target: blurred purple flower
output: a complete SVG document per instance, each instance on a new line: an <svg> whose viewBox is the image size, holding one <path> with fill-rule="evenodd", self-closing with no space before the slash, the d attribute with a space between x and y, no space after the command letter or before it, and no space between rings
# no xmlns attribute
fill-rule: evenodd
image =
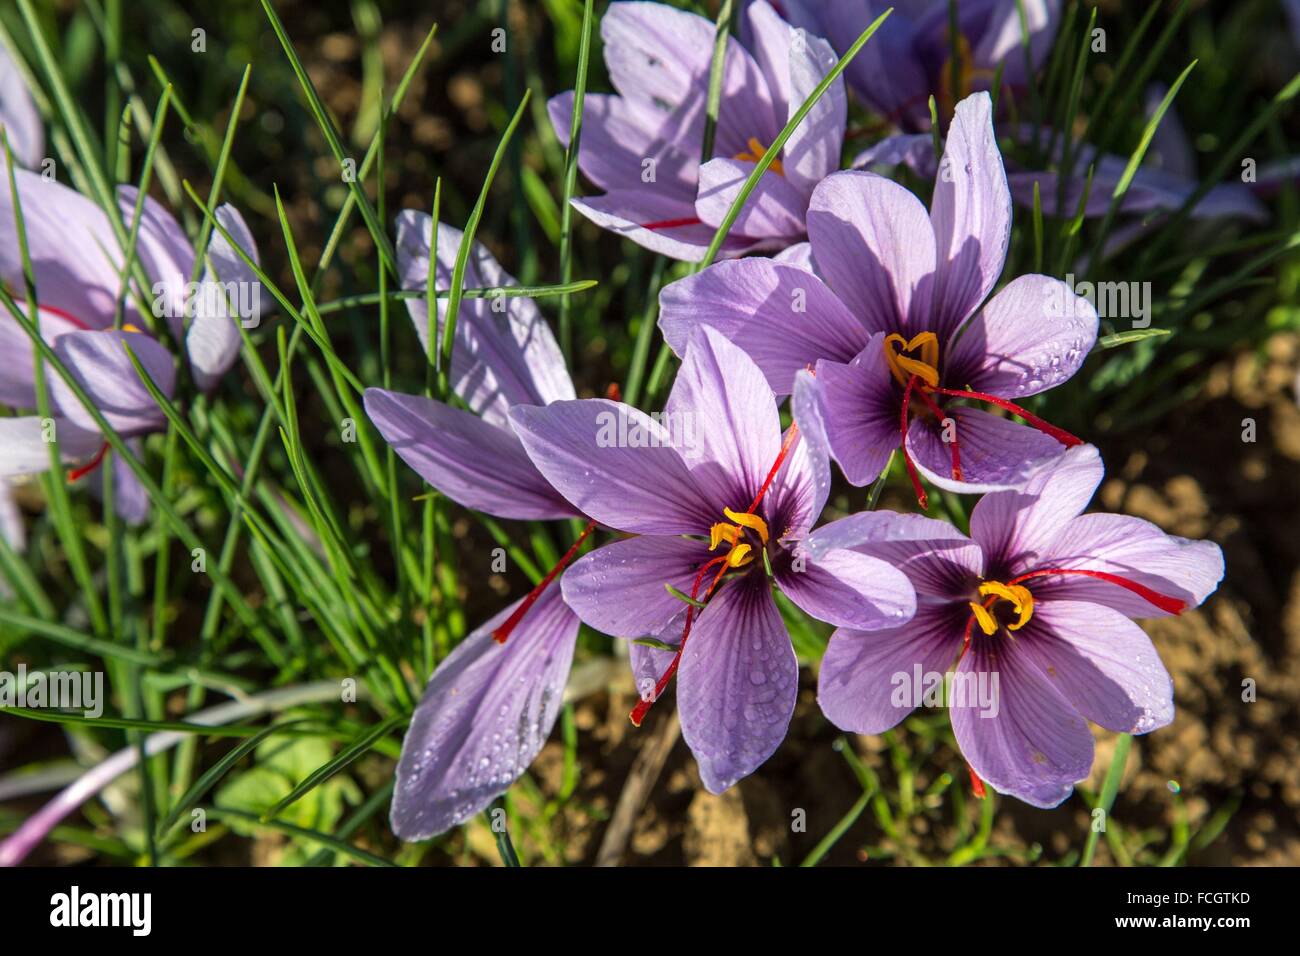
<svg viewBox="0 0 1300 956"><path fill-rule="evenodd" d="M959 33L956 43L960 84L957 98L952 93L953 44L950 34L950 0L830 0L779 0L777 7L791 24L827 38L836 52L842 55L874 19L890 7L894 8L873 39L848 66L846 74L854 93L891 123L911 133L930 129L929 96L935 95L941 117L951 116L955 101L991 88L1000 65L1002 69L1002 102L1026 90L1028 81L1026 52L1018 7L1022 4L1029 37L1028 66L1036 71L1048 55L1060 21L1060 0L962 0L957 5Z"/></svg>
<svg viewBox="0 0 1300 956"><path fill-rule="evenodd" d="M170 398L175 384L175 361L166 347L147 332L134 295L124 297L122 327L113 328L125 257L104 209L75 191L33 172L14 170L38 298L41 333L113 428L128 439L163 429L165 416L139 378L123 345L129 346L160 390ZM196 255L178 223L162 206L146 196L139 225L135 258L153 287L136 290L155 315L165 316L176 342L182 342L193 378L201 390L211 390L236 359L241 341L233 310L248 300L219 302L232 282L261 294L253 274L220 234L213 235L201 283L189 286ZM48 442L56 439L65 460L85 463L68 474L73 481L100 466L109 451L96 422L59 375L46 369L53 416L52 431L36 416L0 419L0 479L44 471L49 467ZM8 360L0 372L0 404L26 409L36 408L34 349L26 332L9 312L0 312L0 349ZM0 192L0 278L25 310L22 252L17 236L14 197L6 187ZM147 516L148 500L135 475L114 456L116 507L124 519L138 524ZM224 204L214 214L248 254L256 260L256 246L238 211ZM130 230L138 191L123 185L117 194L124 225Z"/></svg>
<svg viewBox="0 0 1300 956"><path fill-rule="evenodd" d="M958 105L929 211L904 187L871 173L849 171L832 174L814 192L808 218L811 241L804 256L814 272L793 261L754 258L719 263L664 288L659 323L669 344L681 355L694 327L709 325L747 351L778 395L796 393L795 413L802 428L814 417L848 480L860 486L874 479L900 445L922 507L927 502L917 472L938 486L963 493L1013 487L1038 463L1080 442L1010 401L1055 387L1076 373L1097 338L1096 309L1059 280L1041 275L1019 276L985 303L1004 266L1011 224L1010 200L1001 158L993 136L989 96L980 92ZM1031 428L959 403L978 400L1013 412L1035 427Z"/></svg>
<svg viewBox="0 0 1300 956"><path fill-rule="evenodd" d="M815 562L807 556L819 533L811 530L824 505L830 481L821 440L802 440L793 426L783 440L774 395L757 366L740 349L709 328L695 332L663 414L654 418L632 407L602 399L556 402L546 407L516 406L509 416L535 465L579 510L606 526L637 536L603 546L575 562L563 578L564 599L588 625L617 637L681 633L674 651L658 649L639 656L638 672L658 664L660 678L642 677L642 702L632 713L636 724L675 674L683 736L697 759L705 788L717 794L755 770L780 745L794 710L799 666L771 589L773 581L795 605L819 620L863 630L896 627L914 612L914 596L904 577L887 563L836 549L823 549ZM682 604L680 594L707 605Z"/></svg>
<svg viewBox="0 0 1300 956"><path fill-rule="evenodd" d="M1056 807L1091 770L1094 743L1087 720L1117 732L1142 734L1166 725L1173 719L1173 685L1149 637L1130 619L1176 614L1207 599L1223 576L1223 558L1217 544L1169 536L1147 521L1117 514L1082 514L1104 473L1095 448L1081 445L1034 474L1022 489L988 494L973 508L969 539L948 524L921 516L882 512L864 512L825 526L812 548L846 548L888 562L909 577L919 598L916 615L906 626L869 633L841 627L832 637L820 670L818 698L823 712L838 727L854 733L879 734L900 723L914 707L943 698L918 699L918 691L955 667L946 696L956 740L972 771L999 791L1040 807Z"/></svg>
<svg viewBox="0 0 1300 956"><path fill-rule="evenodd" d="M606 62L616 94L585 94L579 168L605 195L573 199L574 206L595 223L676 260L699 261L754 165L837 59L829 44L783 22L766 0L759 0L745 12L749 49L729 38L712 160L700 165L714 37L713 22L659 2L612 2L600 25ZM805 236L804 217L813 187L839 166L847 107L842 79L837 79L787 141L781 155L756 186L721 248L724 255L783 248ZM572 91L551 99L548 111L558 136L567 146L573 105Z"/></svg>

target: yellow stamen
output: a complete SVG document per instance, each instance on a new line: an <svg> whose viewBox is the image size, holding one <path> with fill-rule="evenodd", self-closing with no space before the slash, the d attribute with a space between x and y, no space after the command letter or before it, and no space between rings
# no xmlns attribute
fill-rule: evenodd
<svg viewBox="0 0 1300 956"><path fill-rule="evenodd" d="M756 137L750 136L747 142L748 150L735 155L734 159L749 161L756 163L760 161L767 150ZM768 170L784 176L782 160L774 159Z"/></svg>
<svg viewBox="0 0 1300 956"><path fill-rule="evenodd" d="M976 602L969 602L970 606L978 624L986 635L991 635L995 633L997 629L997 622L989 610L982 605Z"/></svg>
<svg viewBox="0 0 1300 956"><path fill-rule="evenodd" d="M770 538L766 522L756 514L748 513L738 513L729 508L724 508L725 516L737 525L757 531L762 542L765 546Z"/></svg>
<svg viewBox="0 0 1300 956"><path fill-rule="evenodd" d="M733 547L727 556L727 565L734 568L742 566L752 560L752 556L749 552L752 550L751 545L744 543L740 543Z"/></svg>
<svg viewBox="0 0 1300 956"><path fill-rule="evenodd" d="M900 385L906 386L912 375L916 375L931 388L937 387L939 383L938 363L939 359L939 343L936 333L927 331L919 333L908 340L898 333L887 335L883 343L885 357L891 372ZM920 349L920 360L902 354Z"/></svg>
<svg viewBox="0 0 1300 956"><path fill-rule="evenodd" d="M1013 631L1020 629L1029 621L1033 614L1034 604L1032 593L1023 585L1007 585L1000 582L983 582L979 588L980 596L990 596L1009 602L1018 616L1017 620L1008 626L1008 630ZM992 634L996 627L992 631L986 626L984 618L977 613L977 618L987 634ZM992 622L992 616L986 609L985 613Z"/></svg>
<svg viewBox="0 0 1300 956"><path fill-rule="evenodd" d="M142 330L133 324L127 323L122 326L122 330L128 332L142 334Z"/></svg>
<svg viewBox="0 0 1300 956"><path fill-rule="evenodd" d="M724 507L724 515L734 523L719 522L710 527L710 551L717 549L721 543L725 542L732 546L727 556L728 567L739 567L753 560L752 545L739 541L745 529L751 529L757 533L763 546L769 542L769 532L766 522L759 516L748 512L742 513Z"/></svg>

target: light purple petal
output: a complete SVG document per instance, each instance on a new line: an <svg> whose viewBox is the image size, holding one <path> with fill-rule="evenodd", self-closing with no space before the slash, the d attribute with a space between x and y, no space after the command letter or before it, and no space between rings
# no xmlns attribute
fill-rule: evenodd
<svg viewBox="0 0 1300 956"><path fill-rule="evenodd" d="M1105 472L1097 449L1089 444L1070 449L1052 463L1036 469L1020 489L988 494L977 503L971 514L971 537L980 544L992 562L1014 573L1032 570L1063 528L1086 508Z"/></svg>
<svg viewBox="0 0 1300 956"><path fill-rule="evenodd" d="M1037 560L1038 567L1095 570L1117 575L1193 606L1199 606L1216 589L1224 574L1223 552L1212 542L1187 539L1167 534L1150 522L1129 516L1106 514L1083 514L1067 522ZM1161 617L1168 614L1122 586L1083 576L1062 576L1034 580L1034 592L1045 600L1088 601L1104 605L1134 618Z"/></svg>
<svg viewBox="0 0 1300 956"><path fill-rule="evenodd" d="M58 442L61 456L65 462L76 462L93 456L104 442L97 431L85 431L66 419L58 418L52 420L52 429L47 429L39 416L0 418L0 478L40 473L48 470L50 464L49 445L45 439L48 434Z"/></svg>
<svg viewBox="0 0 1300 956"><path fill-rule="evenodd" d="M699 160L699 149L689 156L685 150L668 149L654 137L658 119L648 109L616 95L587 93L584 97L579 153L579 166L583 174L601 190L615 189L640 181L646 159L655 158L656 183L678 181L684 190L689 190L695 181ZM548 113L558 139L564 147L568 147L574 95L572 90L551 98L548 102Z"/></svg>
<svg viewBox="0 0 1300 956"><path fill-rule="evenodd" d="M705 788L715 795L724 791L764 763L784 740L794 709L798 687L798 666L788 633L769 592L765 577L749 575L721 589L697 620L683 652L677 678L677 698L683 737L696 759Z"/></svg>
<svg viewBox="0 0 1300 956"><path fill-rule="evenodd" d="M949 351L945 376L977 390L1013 400L1045 391L1071 378L1080 368L1096 341L1099 320L1094 306L1060 280L1041 275L1020 276L1003 288L968 322Z"/></svg>
<svg viewBox="0 0 1300 956"><path fill-rule="evenodd" d="M949 404L944 408L945 418L952 421L951 431L930 419L912 418L906 444L917 470L930 484L955 493L972 494L1004 490L1018 486L1029 479L1035 470L1057 460L1066 450L1065 446L1036 428L965 405ZM952 445L944 439L947 434L954 435L959 448L962 480L954 479Z"/></svg>
<svg viewBox="0 0 1300 956"><path fill-rule="evenodd" d="M755 239L776 239L787 241L801 237L804 233L804 215L808 199L786 177L769 170L759 181L746 200L733 224L731 234ZM712 230L719 228L756 164L752 161L721 158L712 160L700 167L699 191L695 203L696 215Z"/></svg>
<svg viewBox="0 0 1300 956"><path fill-rule="evenodd" d="M694 539L664 536L638 536L604 545L581 558L565 571L562 580L564 599L586 624L611 636L630 638L656 634L683 611L687 605L667 592L665 585L669 584L689 595L702 563L717 555L708 553L707 543ZM710 573L701 583L701 591L709 585Z"/></svg>
<svg viewBox="0 0 1300 956"><path fill-rule="evenodd" d="M512 404L541 404L575 397L572 382L551 330L531 299L514 297L493 299L464 299L459 312L451 375L453 389L473 411L495 425L506 427L506 412ZM399 268L403 289L421 291L427 288L432 222L430 215L407 209L397 216L397 247ZM466 288L495 288L517 285L516 279L504 270L484 245L476 241L469 252L464 280ZM443 291L450 288L453 270L464 232L440 222L438 236L436 288ZM408 307L423 349L428 350L427 304L424 299L409 300ZM439 299L439 330L446 313L446 299Z"/></svg>
<svg viewBox="0 0 1300 956"><path fill-rule="evenodd" d="M1083 717L1114 732L1143 734L1167 725L1174 718L1173 683L1149 637L1138 626L1118 611L1091 603L1053 600L1036 602L1033 618L1019 634L1016 651L1043 674Z"/></svg>
<svg viewBox="0 0 1300 956"><path fill-rule="evenodd" d="M39 302L43 308L62 311L86 328L99 329L112 324L119 281L120 250L108 218L96 203L52 179L24 170L14 170ZM22 251L16 242L0 243L0 277L10 289L24 289ZM11 236L15 221L15 205L6 176L0 186L0 227Z"/></svg>
<svg viewBox="0 0 1300 956"><path fill-rule="evenodd" d="M675 446L675 439L667 429L636 408L602 399L555 402L546 407L516 406L510 412L511 422L533 463L559 492L585 515L611 528L637 534L705 534L718 519L716 502L711 504Z"/></svg>
<svg viewBox="0 0 1300 956"><path fill-rule="evenodd" d="M572 199L572 206L597 225L653 251L681 261L700 262L713 238L716 229L698 221L693 194L689 196L674 194L665 189L625 189L609 190L605 195ZM753 246L753 240L731 238L723 247L724 251L737 254Z"/></svg>
<svg viewBox="0 0 1300 956"><path fill-rule="evenodd" d="M743 511L753 501L780 452L782 438L775 398L758 367L743 351L712 328L701 327L692 332L684 359L664 409L664 423L680 438L677 447L695 479L718 511L715 521L722 521L722 508Z"/></svg>
<svg viewBox="0 0 1300 956"><path fill-rule="evenodd" d="M960 650L963 621L950 605L932 605L919 607L914 618L901 627L869 632L841 627L832 636L820 666L817 696L822 713L840 729L854 733L879 734L897 725L917 707L927 702L925 691L938 674L941 680Z"/></svg>
<svg viewBox="0 0 1300 956"><path fill-rule="evenodd" d="M404 739L390 817L394 833L407 842L427 839L469 819L506 790L526 769L545 743L559 712L576 642L578 619L562 602L558 583L547 588L503 645L495 642L490 635L520 603L514 603L465 639L432 675Z"/></svg>
<svg viewBox="0 0 1300 956"><path fill-rule="evenodd" d="M830 489L829 448L820 414L816 404L811 373L803 372L797 378L790 406L799 432L769 490L763 506L772 533L778 540L803 538L822 514Z"/></svg>
<svg viewBox="0 0 1300 956"><path fill-rule="evenodd" d="M898 399L882 351L883 333L878 333L851 363L819 362L816 367L815 383L810 390L821 420L829 449L848 481L855 486L863 486L876 479L889 461L893 451L898 448L901 431Z"/></svg>
<svg viewBox="0 0 1300 956"><path fill-rule="evenodd" d="M169 398L176 382L173 357L162 345L146 334L116 330L99 332L71 332L60 337L54 347L57 354L110 425L124 435L136 435L160 429L166 419L134 367L127 352L128 346L160 391ZM97 431L98 425L61 377L52 373L49 378L51 391L61 412L82 429Z"/></svg>
<svg viewBox="0 0 1300 956"><path fill-rule="evenodd" d="M1093 738L1085 722L1044 673L1003 638L987 639L978 634L957 666L957 679L967 682L968 691L960 696L954 691L950 712L954 734L963 755L977 774L997 790L1040 808L1056 807L1071 794L1074 783L1086 778L1092 767ZM983 673L993 706L981 706L977 680ZM997 674L996 693L991 678Z"/></svg>
<svg viewBox="0 0 1300 956"><path fill-rule="evenodd" d="M16 162L30 169L38 168L44 157L44 134L41 118L21 73L8 50L0 43L0 126L4 127Z"/></svg>
<svg viewBox="0 0 1300 956"><path fill-rule="evenodd" d="M667 118L690 117L689 124L678 125L680 141L697 145L701 141L715 26L710 20L660 3L620 2L611 4L600 24L605 60L613 86L621 95L648 109L659 111ZM728 40L722 86L723 108L719 113L714 155L734 155L744 151L747 137L755 136L766 146L781 128L762 72L748 52L733 38Z"/></svg>
<svg viewBox="0 0 1300 956"><path fill-rule="evenodd" d="M968 599L985 573L985 561L982 549L948 523L916 514L902 514L884 511L859 512L823 526L807 542L814 559L834 549L851 549L884 561L907 576L918 596L918 615L924 606L944 605Z"/></svg>
<svg viewBox="0 0 1300 956"><path fill-rule="evenodd" d="M1028 32L1030 61L1036 68L1043 63L1051 49L1060 20L1060 0L999 0L989 17L989 22L972 53L976 67L992 75L1003 64L1002 83L1016 90L1027 82L1024 47L1025 26ZM1022 8L1024 19L1023 26L1020 18Z"/></svg>
<svg viewBox="0 0 1300 956"><path fill-rule="evenodd" d="M368 415L385 440L403 460L437 490L463 506L504 518L545 520L577 516L577 512L536 470L513 431L489 424L471 413L425 398L371 387L364 393L364 404Z"/></svg>
<svg viewBox="0 0 1300 956"><path fill-rule="evenodd" d="M15 553L22 554L26 549L26 532L22 514L14 498L11 484L0 478L0 536ZM12 596L5 579L0 578L0 596Z"/></svg>
<svg viewBox="0 0 1300 956"><path fill-rule="evenodd" d="M187 289L194 267L195 256L193 248L179 223L163 205L146 195L143 203L136 242L137 260L153 286L144 292L143 299L151 304L156 314L162 308L174 336L179 340L183 338L187 299ZM128 232L132 228L138 191L135 186L123 185L117 188L117 197L124 225ZM128 307L128 315L137 315L135 305Z"/></svg>
<svg viewBox="0 0 1300 956"><path fill-rule="evenodd" d="M136 526L143 524L149 517L151 505L149 495L134 472L115 451L110 451L108 464L113 470L114 509L120 518L127 523ZM134 439L131 443L133 453L138 460L143 450L141 442Z"/></svg>
<svg viewBox="0 0 1300 956"><path fill-rule="evenodd" d="M862 553L845 549L823 549L814 557L805 546L796 549L795 564L777 567L776 580L786 596L812 617L839 627L873 630L896 627L916 613L916 597L913 587L902 572L884 561Z"/></svg>
<svg viewBox="0 0 1300 956"><path fill-rule="evenodd" d="M867 344L867 331L817 276L801 268L761 257L714 264L698 274L670 283L660 294L660 329L676 353L683 355L692 329L707 324L743 347L764 373L777 396L791 394L795 373L823 358L848 362Z"/></svg>
<svg viewBox="0 0 1300 956"><path fill-rule="evenodd" d="M34 350L31 339L24 328L6 310L0 311L0 355L4 355L4 363L0 371L0 403L15 408L35 408L37 404L34 376ZM62 334L78 330L79 326L57 313L41 307L39 314L41 336L48 343L52 343ZM17 303L25 316L28 310L25 304ZM46 377L57 374L47 366Z"/></svg>
<svg viewBox="0 0 1300 956"><path fill-rule="evenodd" d="M806 197L820 181L839 168L847 119L847 97L842 76L836 78L786 142L783 152L784 175ZM791 94L785 119L789 121L835 65L838 58L829 43L819 37L804 33L800 43L795 44L795 31L786 28Z"/></svg>
<svg viewBox="0 0 1300 956"><path fill-rule="evenodd" d="M977 93L958 103L936 179L931 214L936 240L938 271L934 300L936 331L943 340L980 305L994 287L1005 263L1011 228L1011 198L1002 159L993 130L990 99L987 93Z"/></svg>
<svg viewBox="0 0 1300 956"><path fill-rule="evenodd" d="M808 232L819 269L848 308L871 332L937 331L930 327L932 289L936 259L934 230L921 202L903 187L875 174L858 171L845 171L828 176L813 192L808 213Z"/></svg>
<svg viewBox="0 0 1300 956"><path fill-rule="evenodd" d="M238 326L257 327L265 304L262 287L252 270L220 232L214 230L207 252L209 267L205 271L185 340L186 352L196 384L201 391L211 391L237 359L242 342ZM256 262L260 262L257 245L247 225L236 207L224 204L215 211L215 217L230 234L236 244Z"/></svg>

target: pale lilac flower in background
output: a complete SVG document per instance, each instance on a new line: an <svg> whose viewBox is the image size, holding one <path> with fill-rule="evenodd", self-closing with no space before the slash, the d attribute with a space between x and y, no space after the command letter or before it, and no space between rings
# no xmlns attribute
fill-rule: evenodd
<svg viewBox="0 0 1300 956"><path fill-rule="evenodd" d="M465 821L510 787L542 749L558 715L576 644L579 620L563 601L558 579L562 561L538 587L468 635L432 673L404 740L390 816L394 833L408 841L427 839ZM574 389L555 339L532 299L464 299L458 314L451 378L453 389L469 410L414 395L370 387L363 397L368 416L400 457L435 489L463 506L506 519L563 519L581 516L535 469L507 421L510 408L574 398ZM398 268L404 290L427 289L432 223L429 215L407 210L398 217ZM471 248L465 279L467 287L500 287L518 284L479 242ZM463 232L440 222L434 266L437 289L448 289ZM428 312L426 299L411 299L407 303L420 341L427 351ZM446 299L439 299L436 336L446 318Z"/></svg>
<svg viewBox="0 0 1300 956"><path fill-rule="evenodd" d="M795 706L799 666L772 592L773 584L814 619L865 630L898 626L914 612L914 596L904 577L887 563L836 549L823 549L815 562L807 554L820 532L811 530L825 503L830 477L820 438L803 439L793 427L783 439L774 395L757 366L740 349L709 328L695 332L661 419L654 419L638 409L603 399L556 402L546 407L516 406L509 415L535 465L579 510L608 527L636 536L600 547L576 562L563 577L564 598L587 624L612 636L635 639L648 633L679 641L674 653L656 652L667 663L656 684L642 688L642 702L632 714L636 724L675 674L683 737L696 758L705 788L718 794L759 767L783 741ZM667 586L707 606L685 605ZM640 438L626 442L609 440L625 432Z"/></svg>
<svg viewBox="0 0 1300 956"><path fill-rule="evenodd" d="M754 165L837 59L827 42L783 22L765 0L760 0L745 11L749 48L729 38L712 160L701 165L707 94L715 28L710 20L657 2L612 2L600 25L606 61L616 94L585 94L579 168L605 194L572 200L575 207L596 224L673 258L698 262ZM847 108L843 82L838 77L787 141L780 156L757 185L721 248L724 256L756 250L778 250L804 237L804 216L813 186L839 165ZM571 92L552 98L547 107L558 137L567 145L574 97Z"/></svg>
<svg viewBox="0 0 1300 956"><path fill-rule="evenodd" d="M796 263L757 258L719 263L663 289L659 324L668 343L681 355L694 327L717 328L751 356L778 395L794 393L797 375L810 400L795 409L801 428L814 416L845 476L858 486L874 480L900 445L921 502L926 501L916 473L941 487L964 493L1014 486L1038 464L1079 441L1014 405L1012 400L1042 392L1067 380L1079 369L1096 339L1098 323L1095 309L1060 280L1039 274L1017 277L985 303L1004 266L1011 224L1010 196L992 128L989 96L981 92L958 105L929 211L905 187L871 173L849 171L832 174L815 190L808 218L812 272ZM1032 428L969 406L970 399L1011 410Z"/></svg>
<svg viewBox="0 0 1300 956"><path fill-rule="evenodd" d="M163 429L166 419L132 365L124 345L129 346L161 392L171 397L176 373L172 352L147 332L133 296L125 297L122 327L114 328L116 301L122 286L122 253L107 215L96 203L57 182L23 170L14 171L38 297L42 334L112 427L128 439ZM162 206L146 196L137 239L137 260L153 287L138 291L153 313L163 312L173 337L182 344L195 384L209 391L236 360L241 341L232 310L212 306L227 283L244 283L261 293L252 273L220 234L212 238L208 268L198 289L189 288L196 255L178 223ZM96 422L56 371L45 369L53 413L53 435L37 416L0 419L0 480L47 470L49 440L56 437L62 455L70 462L85 463L68 475L73 481L99 466L109 451ZM0 372L0 403L16 409L36 409L34 348L26 332L8 311L0 311L0 348L7 360ZM13 195L0 187L0 278L21 309L25 309L22 254L17 235ZM113 456L117 510L127 520L138 524L147 517L148 499L133 473ZM250 256L256 259L256 247L238 211L225 204L214 214ZM129 231L137 190L123 185L118 192L121 215ZM187 327L186 310L194 313Z"/></svg>
<svg viewBox="0 0 1300 956"><path fill-rule="evenodd" d="M1112 254L1158 226L1189 199L1200 185L1195 153L1172 107L1165 113L1148 150L1147 160L1136 170L1117 212L1142 218L1120 227L1107 242L1106 253ZM1072 174L1066 179L1063 191L1058 171L1014 171L1007 174L1014 202L1032 210L1035 182L1038 187L1044 214L1065 217L1077 216L1082 203L1084 216L1093 218L1105 215L1130 159L1126 156L1101 154L1089 144L1077 144ZM1258 196L1286 179L1285 162L1257 172L1255 183L1227 181L1213 186L1189 213L1194 220L1234 219L1257 224L1268 220L1268 210ZM1167 90L1154 83L1144 95L1147 117L1153 116ZM1042 143L1051 142L1051 130L1038 131ZM1061 146L1057 145L1054 160L1061 162ZM1088 170L1092 166L1092 183L1088 187ZM1021 129L1022 140L1033 132ZM1087 189L1087 202L1081 202Z"/></svg>
<svg viewBox="0 0 1300 956"><path fill-rule="evenodd" d="M837 727L853 733L879 734L900 723L921 701L907 690L917 674L941 674L956 669L947 702L957 743L974 773L998 790L1038 807L1056 807L1091 770L1094 743L1088 720L1116 732L1143 734L1169 724L1174 715L1172 683L1150 639L1131 619L1171 615L1203 602L1223 578L1223 557L1216 544L1171 536L1145 520L1121 515L1082 514L1104 473L1094 447L1081 445L1034 474L1022 489L986 494L972 511L969 539L948 524L917 515L867 511L828 525L812 548L843 547L889 562L910 578L918 597L915 617L903 627L867 633L844 627L833 634L820 669L818 699L823 712ZM991 700L973 691L982 683L996 692Z"/></svg>
<svg viewBox="0 0 1300 956"><path fill-rule="evenodd" d="M7 48L0 42L0 125L6 132L15 162L30 169L38 168L44 157L44 132L40 116L22 74Z"/></svg>
<svg viewBox="0 0 1300 956"><path fill-rule="evenodd" d="M934 94L943 119L953 111L952 64L954 42L950 36L950 0L779 0L777 7L789 22L828 39L837 53L843 54L870 23L891 6L894 11L845 71L854 94L906 134L930 129L929 97ZM975 92L990 90L998 69L1002 66L1002 102L1027 90L1025 41L1018 6L1022 3L1028 32L1029 66L1037 71L1050 51L1060 20L1060 0L961 0L957 5L959 36L956 42L960 83L957 101Z"/></svg>

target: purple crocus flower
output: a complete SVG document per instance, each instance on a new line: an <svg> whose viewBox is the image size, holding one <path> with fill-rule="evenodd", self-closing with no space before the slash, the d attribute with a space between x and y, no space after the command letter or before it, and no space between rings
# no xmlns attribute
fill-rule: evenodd
<svg viewBox="0 0 1300 956"><path fill-rule="evenodd" d="M393 831L404 840L425 840L464 821L486 807L521 775L543 746L559 713L580 623L563 601L557 576L576 546L530 595L512 604L465 638L433 672L404 739L391 811ZM581 514L552 488L532 464L506 418L511 408L574 398L574 390L556 341L532 299L464 299L458 315L451 373L452 388L469 410L421 397L372 387L363 395L367 414L396 453L437 490L463 506L502 518L536 520L578 518ZM406 210L397 219L397 254L402 287L424 291L430 266L431 216ZM467 287L501 287L517 284L480 242L472 246L465 277ZM448 288L463 232L440 222L433 264L438 288ZM427 301L412 299L407 302L418 336L427 349ZM439 299L438 329L446 319L446 300Z"/></svg>
<svg viewBox="0 0 1300 956"><path fill-rule="evenodd" d="M1131 619L1176 614L1207 599L1223 576L1223 555L1216 544L1170 536L1145 520L1113 514L1082 514L1104 473L1095 448L1081 445L1033 475L1022 489L988 494L973 509L968 538L949 525L923 516L880 512L860 513L827 526L814 547L843 547L890 562L910 579L918 595L917 615L904 627L866 633L843 627L833 635L820 668L818 699L824 713L838 727L856 733L879 734L901 722L917 705L942 703L943 675L953 667L946 697L957 743L975 775L1002 792L1039 807L1056 807L1090 771L1094 748L1088 720L1116 732L1142 734L1166 725L1173 719L1172 683L1151 641Z"/></svg>
<svg viewBox="0 0 1300 956"><path fill-rule="evenodd" d="M786 24L765 0L759 0L745 12L749 49L729 38L712 159L700 165L715 26L708 19L657 2L612 2L600 25L606 63L617 95L586 94L578 167L605 195L573 199L574 206L596 224L673 258L698 262L754 165L837 59L827 42ZM758 249L781 249L805 236L804 217L813 186L839 166L847 106L842 79L837 79L787 141L780 156L755 188L721 248L727 257ZM557 135L567 146L574 95L568 91L547 104Z"/></svg>
<svg viewBox="0 0 1300 956"><path fill-rule="evenodd" d="M22 74L6 46L0 42L0 126L5 130L15 162L32 170L38 167L44 157L44 134L40 116Z"/></svg>
<svg viewBox="0 0 1300 956"><path fill-rule="evenodd" d="M679 355L695 326L713 326L746 350L779 396L796 391L796 376L810 393L800 425L814 415L847 479L858 486L874 479L900 445L922 507L926 501L917 472L938 486L965 493L1009 487L1024 479L1033 466L1080 441L1027 412L1010 400L1038 393L1068 380L1080 367L1097 337L1096 309L1059 280L1041 275L1020 276L985 303L1004 266L1011 224L1010 198L1001 158L993 133L989 95L981 92L960 103L951 126L930 212L903 186L868 172L847 171L830 175L814 192L808 218L812 272L791 263L758 257L716 264L662 290L660 328ZM1008 409L1035 427L1030 428L966 405L970 399Z"/></svg>
<svg viewBox="0 0 1300 956"><path fill-rule="evenodd" d="M160 390L170 398L175 384L175 365L170 351L146 331L134 295L124 297L122 327L113 328L125 259L104 209L75 191L33 172L14 170L37 291L42 335L112 426L125 438L137 438L165 427L165 417L136 372L123 345L129 346ZM231 310L248 303L244 292L228 297L240 283L258 295L261 287L224 237L214 234L202 282L190 287L196 254L178 223L162 206L146 196L138 229L136 258L153 288L137 290L157 317L166 316L173 338L182 343L193 379L200 390L211 390L237 357L241 339ZM74 481L98 467L109 451L96 422L59 375L46 369L54 424L52 433L37 416L0 419L0 480L46 470L49 441L56 439L66 460L83 464L68 474ZM0 374L0 404L26 409L36 408L34 349L24 329L8 312L0 312L0 350L8 359ZM17 236L14 198L6 187L0 191L0 278L12 291L24 288L22 256ZM147 517L148 499L133 473L113 456L117 510L126 520L138 523ZM256 246L238 211L224 204L214 214L248 254L256 259ZM118 192L121 215L129 231L137 199L135 187L122 186Z"/></svg>
<svg viewBox="0 0 1300 956"><path fill-rule="evenodd" d="M851 86L860 99L908 134L930 129L929 96L935 95L942 116L951 115L954 103L952 84L953 41L950 37L950 0L879 0L780 0L779 8L790 23L827 38L837 53L843 54L867 26L889 7L895 8L874 37L845 70ZM957 5L959 35L956 42L960 86L958 99L990 89L1000 66L1002 71L1003 100L1026 89L1029 80L1019 6L1023 5L1029 47L1028 68L1036 71L1049 53L1060 19L1060 0L962 0Z"/></svg>
<svg viewBox="0 0 1300 956"><path fill-rule="evenodd" d="M682 735L696 757L705 788L718 794L763 764L784 738L795 704L799 666L771 590L773 582L797 605L817 619L867 631L901 625L914 611L914 596L904 577L885 562L838 549L821 549L817 561L807 559L819 533L811 529L825 502L830 476L820 437L802 441L793 425L783 440L774 395L757 366L742 351L710 328L695 332L664 412L655 418L627 405L603 399L555 402L546 407L516 406L509 416L538 470L580 510L610 528L636 535L598 548L573 564L562 580L565 601L591 626L616 637L681 634L673 653L654 651L667 665L632 714L636 724L675 674Z"/></svg>

